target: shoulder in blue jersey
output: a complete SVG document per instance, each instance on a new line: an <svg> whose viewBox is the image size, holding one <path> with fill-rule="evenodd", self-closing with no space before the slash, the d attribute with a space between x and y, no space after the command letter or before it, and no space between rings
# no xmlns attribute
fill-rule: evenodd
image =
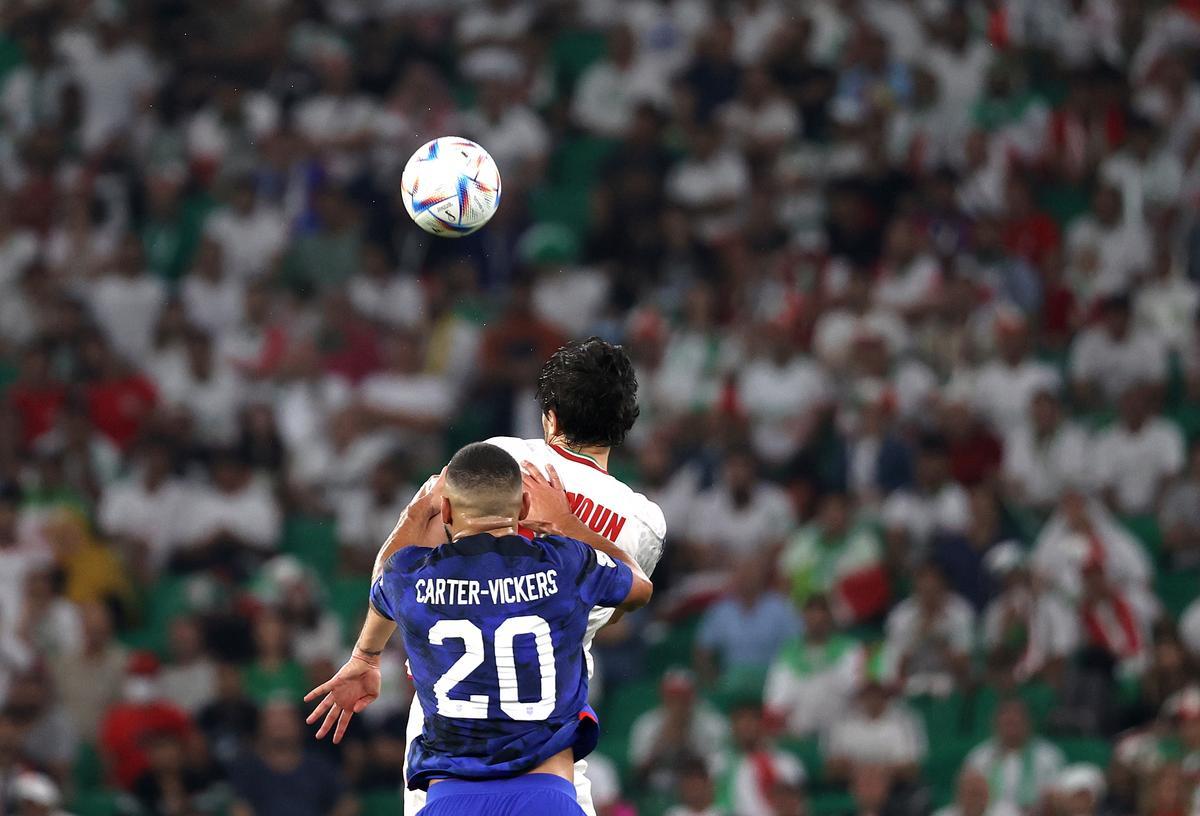
<svg viewBox="0 0 1200 816"><path fill-rule="evenodd" d="M426 717L423 734L410 745L408 787L421 790L437 778L498 779L522 774L569 747L579 759L594 748L598 735L597 721L587 704L588 680L582 647L590 608L620 605L628 596L633 580L630 569L580 541L556 536L534 538L479 534L429 549L405 548L393 556L371 590L371 604L381 614L399 623L418 695Z"/></svg>

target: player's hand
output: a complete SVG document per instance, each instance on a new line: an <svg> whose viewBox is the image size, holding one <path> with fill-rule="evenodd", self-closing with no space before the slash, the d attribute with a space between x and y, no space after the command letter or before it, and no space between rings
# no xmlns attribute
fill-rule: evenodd
<svg viewBox="0 0 1200 816"><path fill-rule="evenodd" d="M331 679L310 691L304 698L305 703L324 696L305 721L311 726L324 715L324 719L315 736L321 740L333 729L333 743L338 744L342 739L353 715L361 712L380 695L381 683L381 673L377 656L373 658L361 656L356 652Z"/></svg>
<svg viewBox="0 0 1200 816"><path fill-rule="evenodd" d="M407 508L407 512L420 519L432 518L440 513L446 472L446 467L440 473L430 476L414 496Z"/></svg>
<svg viewBox="0 0 1200 816"><path fill-rule="evenodd" d="M530 462L526 461L522 465L524 491L530 496L530 507L527 517L522 520L522 524L538 533L565 534L570 524L576 521L560 479L552 465L546 465L546 475Z"/></svg>

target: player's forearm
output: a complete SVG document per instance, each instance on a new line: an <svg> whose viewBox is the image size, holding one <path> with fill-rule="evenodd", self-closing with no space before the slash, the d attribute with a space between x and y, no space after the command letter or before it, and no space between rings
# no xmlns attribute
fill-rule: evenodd
<svg viewBox="0 0 1200 816"><path fill-rule="evenodd" d="M653 584L633 556L592 530L574 515L561 524L562 534L582 542L629 567L633 574L633 580L627 600L617 608L627 610L640 608L648 603L653 593Z"/></svg>
<svg viewBox="0 0 1200 816"><path fill-rule="evenodd" d="M396 628L396 623L379 614L373 607L369 607L363 626L354 648L354 654L367 658L376 659L381 655Z"/></svg>
<svg viewBox="0 0 1200 816"><path fill-rule="evenodd" d="M427 540L432 533L442 534L437 518L419 518L406 509L377 554L372 571L372 583L380 576L388 559L397 551L408 546L435 546Z"/></svg>

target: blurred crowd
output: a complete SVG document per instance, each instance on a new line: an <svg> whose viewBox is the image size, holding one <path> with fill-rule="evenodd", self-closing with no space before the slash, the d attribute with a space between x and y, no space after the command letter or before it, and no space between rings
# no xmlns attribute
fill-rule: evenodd
<svg viewBox="0 0 1200 816"><path fill-rule="evenodd" d="M594 691L611 728L591 769L600 816L924 816L1186 816L1200 812L1200 21L1194 0L4 0L0 19L0 814L342 814L396 812L408 688L398 654L383 697L340 749L311 742L298 718L298 698L340 660L357 624L372 557L414 489L460 443L497 434L540 436L533 384L540 363L566 339L594 334L625 344L639 369L641 418L611 471L662 504L669 530L654 606L601 634ZM415 148L443 134L471 137L493 153L504 179L504 204L485 230L457 241L426 237L403 214L398 176Z"/></svg>

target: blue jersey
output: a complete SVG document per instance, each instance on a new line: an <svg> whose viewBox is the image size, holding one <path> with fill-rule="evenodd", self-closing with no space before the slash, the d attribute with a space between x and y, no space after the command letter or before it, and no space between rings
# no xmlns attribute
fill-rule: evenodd
<svg viewBox="0 0 1200 816"><path fill-rule="evenodd" d="M530 539L515 535L499 537L479 533L432 549L409 547L395 553L371 590L371 604L379 613L399 623L419 700L426 716L423 732L410 746L408 788L425 789L433 778L500 779L522 774L569 747L579 759L593 749L599 734L595 716L587 706L588 682L583 646L589 611L596 606L616 606L627 598L633 579L631 569L579 541L553 536Z"/></svg>

